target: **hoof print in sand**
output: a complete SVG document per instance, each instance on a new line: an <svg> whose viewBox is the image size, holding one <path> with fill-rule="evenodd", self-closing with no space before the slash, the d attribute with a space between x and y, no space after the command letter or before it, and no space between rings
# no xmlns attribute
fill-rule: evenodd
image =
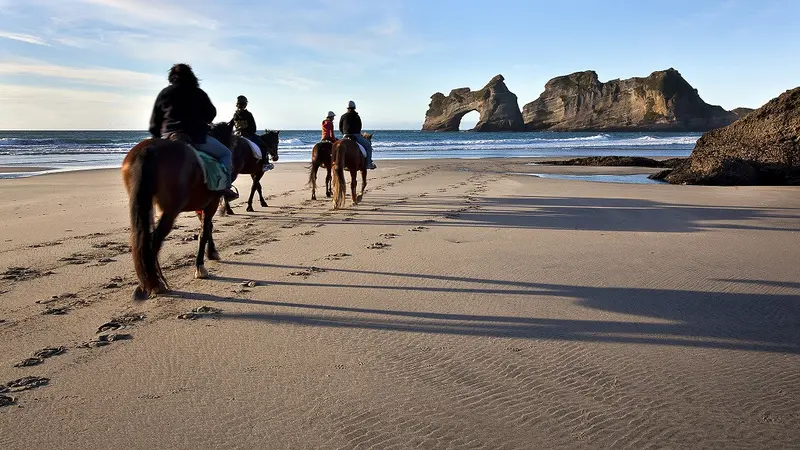
<svg viewBox="0 0 800 450"><path fill-rule="evenodd" d="M382 249L390 247L390 244L385 243L381 242L376 242L372 244L371 244L366 247L368 249Z"/></svg>
<svg viewBox="0 0 800 450"><path fill-rule="evenodd" d="M85 264L89 262L89 260L87 256L78 253L74 253L70 256L61 258L58 261L65 262L68 264L79 265Z"/></svg>
<svg viewBox="0 0 800 450"><path fill-rule="evenodd" d="M302 232L297 235L299 236L308 236L316 234L316 231L314 230L307 230L309 231Z"/></svg>
<svg viewBox="0 0 800 450"><path fill-rule="evenodd" d="M252 252L256 250L253 248L246 248L248 249L244 249L236 251L232 254L237 255L247 255L252 253Z"/></svg>
<svg viewBox="0 0 800 450"><path fill-rule="evenodd" d="M49 384L49 380L48 378L33 376L26 376L6 383L9 392L18 392L32 389Z"/></svg>
<svg viewBox="0 0 800 450"><path fill-rule="evenodd" d="M423 231L428 229L427 227L423 226L418 226L411 229L408 231L417 232Z"/></svg>
<svg viewBox="0 0 800 450"><path fill-rule="evenodd" d="M54 272L50 271L43 272L35 269L24 267L10 267L4 272L0 273L0 279L16 281L24 281L54 274Z"/></svg>
<svg viewBox="0 0 800 450"><path fill-rule="evenodd" d="M201 317L219 314L223 311L218 308L207 306L201 306L191 310L190 312L178 315L178 319L191 320L199 319Z"/></svg>
<svg viewBox="0 0 800 450"><path fill-rule="evenodd" d="M108 345L112 342L124 340L129 340L133 338L132 334L118 333L113 333L111 334L98 336L95 340L85 342L79 345L79 347L84 348L95 348L104 346Z"/></svg>
<svg viewBox="0 0 800 450"><path fill-rule="evenodd" d="M41 304L47 304L60 300L76 298L78 294L72 293L62 293L64 294L54 295L50 298L45 300L38 300L34 303Z"/></svg>
<svg viewBox="0 0 800 450"><path fill-rule="evenodd" d="M101 333L103 332L116 330L123 327L124 326L120 323L113 321L104 324L100 326L96 332L97 333Z"/></svg>
<svg viewBox="0 0 800 450"><path fill-rule="evenodd" d="M393 239L397 237L399 237L399 235L394 233L383 233L379 235L379 236L386 239Z"/></svg>
<svg viewBox="0 0 800 450"><path fill-rule="evenodd" d="M49 307L40 313L43 315L65 315L69 312L69 307Z"/></svg>
<svg viewBox="0 0 800 450"><path fill-rule="evenodd" d="M331 254L326 256L324 259L329 260L339 260L343 258L351 256L350 254L346 253L334 253L336 254Z"/></svg>
<svg viewBox="0 0 800 450"><path fill-rule="evenodd" d="M131 324L135 322L143 321L147 317L142 314L127 313L117 317L112 318L111 323L123 324L124 325Z"/></svg>
<svg viewBox="0 0 800 450"><path fill-rule="evenodd" d="M37 365L42 364L43 360L39 358L27 358L15 364L14 363L14 367L20 368L23 367L28 367Z"/></svg>
<svg viewBox="0 0 800 450"><path fill-rule="evenodd" d="M10 406L16 404L16 398L14 397L4 395L0 395L0 407Z"/></svg>
<svg viewBox="0 0 800 450"><path fill-rule="evenodd" d="M310 277L313 273L320 273L325 272L325 269L324 269L317 267L313 267L303 270L291 272L290 271L289 276L297 276L301 277L306 278Z"/></svg>

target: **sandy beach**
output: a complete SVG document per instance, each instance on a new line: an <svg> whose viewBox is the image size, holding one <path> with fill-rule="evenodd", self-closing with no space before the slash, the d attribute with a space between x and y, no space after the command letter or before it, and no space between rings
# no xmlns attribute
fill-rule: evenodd
<svg viewBox="0 0 800 450"><path fill-rule="evenodd" d="M128 248L128 203L118 169L72 172L0 181L0 384L28 376L45 377L46 385L11 387L14 404L0 407L0 447L4 449L386 448L797 448L800 443L800 188L643 185L537 178L531 173L614 174L651 173L658 169L533 166L522 158L497 160L376 161L362 205L333 212L324 194L324 170L316 202L310 200L305 163L278 163L263 181L270 206L246 214L243 198L234 202L235 215L215 218L215 239L223 260L206 262L210 280L192 279L199 224L193 214L183 213L159 257L173 292L142 304L131 301L135 278ZM14 366L43 349L60 347L26 367ZM235 183L245 198L251 187L247 175ZM188 319L178 317L199 307L217 308Z"/></svg>

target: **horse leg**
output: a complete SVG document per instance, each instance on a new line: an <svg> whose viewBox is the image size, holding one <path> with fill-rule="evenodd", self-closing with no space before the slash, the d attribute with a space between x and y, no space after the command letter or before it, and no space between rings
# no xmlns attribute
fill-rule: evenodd
<svg viewBox="0 0 800 450"><path fill-rule="evenodd" d="M212 229L212 218L215 208L211 208L210 213L208 206L202 213L197 215L202 219L202 228L200 236L198 250L196 258L196 266L195 279L203 279L208 278L208 273L204 266L204 254Z"/></svg>
<svg viewBox="0 0 800 450"><path fill-rule="evenodd" d="M260 182L260 180L263 175L263 171L262 173L258 175L256 187L259 197L260 201L260 205L263 207L268 207L268 205L263 196L262 190L262 186Z"/></svg>
<svg viewBox="0 0 800 450"><path fill-rule="evenodd" d="M358 205L359 199L356 194L357 180L357 173L354 169L350 171L351 177L351 198L353 202L354 205Z"/></svg>
<svg viewBox="0 0 800 450"><path fill-rule="evenodd" d="M332 180L331 169L330 164L327 168L326 185L326 197L330 198L333 194L333 191L331 185Z"/></svg>
<svg viewBox="0 0 800 450"><path fill-rule="evenodd" d="M312 191L311 200L317 200L316 195L316 188L317 174L319 166L316 161L312 161L312 166L310 170L309 182Z"/></svg>
<svg viewBox="0 0 800 450"><path fill-rule="evenodd" d="M251 191L248 199L246 211L249 212L254 212L254 210L252 204L254 196L256 191L257 179L257 174L251 174L252 183L251 187Z"/></svg>
<svg viewBox="0 0 800 450"><path fill-rule="evenodd" d="M367 183L367 172L366 168L362 168L364 169L361 169L362 180L362 184L361 188L360 193L358 197L359 202L361 202L363 198L363 194L364 194Z"/></svg>
<svg viewBox="0 0 800 450"><path fill-rule="evenodd" d="M161 248L166 238L172 229L180 208L163 211L157 225L154 230L152 236L152 243L153 251L156 256L156 268L159 274L159 285L157 291L153 292L154 294L166 293L169 289L157 260Z"/></svg>
<svg viewBox="0 0 800 450"><path fill-rule="evenodd" d="M207 250L206 255L209 260L213 260L217 261L221 259L217 250L216 249L213 237L213 222L210 225L210 230L208 234ZM213 218L213 214L214 210L209 205L204 212L204 217L208 216Z"/></svg>

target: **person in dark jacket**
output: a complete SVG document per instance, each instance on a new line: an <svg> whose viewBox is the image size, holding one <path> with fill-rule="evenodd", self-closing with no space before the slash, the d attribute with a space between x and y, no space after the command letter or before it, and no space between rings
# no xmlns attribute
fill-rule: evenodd
<svg viewBox="0 0 800 450"><path fill-rule="evenodd" d="M372 154L373 150L370 142L362 136L362 125L361 118L355 110L356 108L355 102L351 100L348 104L347 112L340 117L339 126L340 132L344 135L351 135L360 144L365 148L367 155L367 160L366 165L368 169L375 169L376 167L372 159Z"/></svg>
<svg viewBox="0 0 800 450"><path fill-rule="evenodd" d="M254 117L247 109L248 101L244 94L237 97L236 107L237 109L229 123L238 135L246 139L251 146L255 146L257 153L261 154L264 158L262 149L263 143L257 134L257 129ZM264 171L272 170L275 166L267 161L264 167Z"/></svg>
<svg viewBox="0 0 800 450"><path fill-rule="evenodd" d="M227 186L223 193L229 200L239 197L232 189L232 152L224 145L208 134L209 127L217 113L216 109L205 92L199 86L199 81L188 64L176 64L169 70L168 79L170 85L164 88L157 96L151 116L149 131L153 137L168 139L173 133L181 133L188 136L193 147L219 160L226 169L227 173Z"/></svg>

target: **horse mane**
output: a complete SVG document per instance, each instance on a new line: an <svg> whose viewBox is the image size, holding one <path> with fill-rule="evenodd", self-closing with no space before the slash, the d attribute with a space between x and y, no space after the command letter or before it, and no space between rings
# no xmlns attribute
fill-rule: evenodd
<svg viewBox="0 0 800 450"><path fill-rule="evenodd" d="M229 123L225 122L217 122L210 126L209 134L230 149L233 142L233 128Z"/></svg>

